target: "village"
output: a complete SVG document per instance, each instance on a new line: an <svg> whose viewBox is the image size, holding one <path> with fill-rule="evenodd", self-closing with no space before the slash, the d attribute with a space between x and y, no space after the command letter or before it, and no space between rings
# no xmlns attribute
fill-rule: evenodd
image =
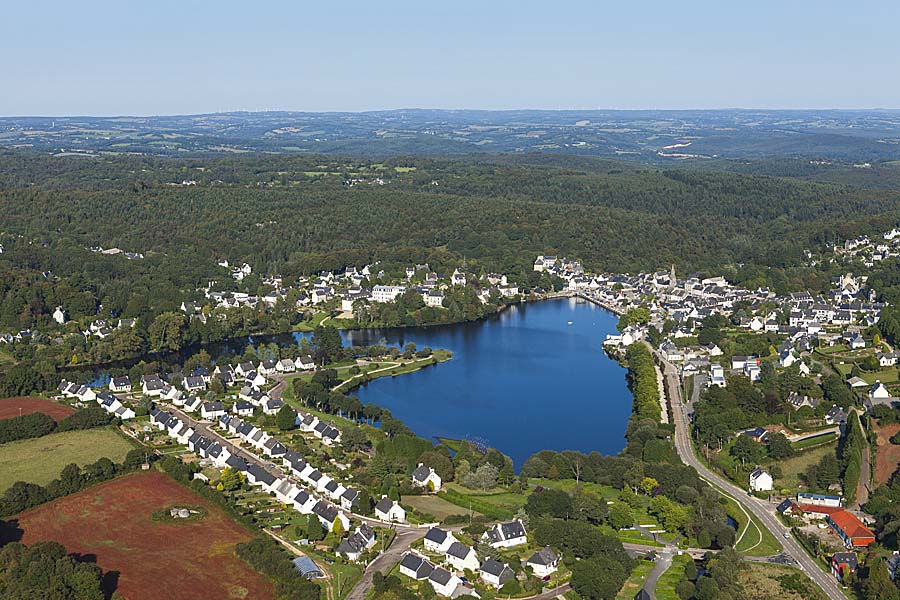
<svg viewBox="0 0 900 600"><path fill-rule="evenodd" d="M784 397L788 412L726 433L716 448L704 441L705 461L751 493L769 502L772 511L818 554L829 557L834 575L840 582L860 565L858 554L874 542L871 517L865 513L865 494L876 482L875 467L864 454L858 491L837 480L814 492L805 473L788 473L767 453L784 438L796 457L834 448L855 422L860 428L900 402L899 353L873 332L885 305L867 285L867 276L848 272L832 280L829 291L821 295L799 292L778 295L765 287L750 291L728 283L724 277L677 276L674 265L669 271L633 275L588 273L578 261L542 254L532 267L557 285L556 296L579 297L620 315L620 331L601 342L612 356L639 342L651 344L661 364L675 365L685 393L685 414L693 420L708 391L724 393L744 380L757 387L782 376L796 384ZM497 589L526 575L548 582L561 562L554 548L535 546L521 520L498 521L480 535L465 534L460 527L422 521L404 507L405 501L355 486L351 459L367 460L365 450L343 448L341 417L294 409L282 397L292 378L329 368L304 352L292 352L255 362L222 362L171 374L143 373L138 380L125 375L113 377L99 386L61 381L59 395L79 406L95 403L126 423L132 435L162 452L177 455L198 467L193 476L218 488L223 481L238 480L242 506L257 513L269 532L301 555L296 566L311 577L323 576L325 563L338 559L365 567L386 551L402 532L412 534L399 550L397 570L411 586L428 585L440 596L478 595L475 584ZM426 307L445 310L446 293L456 288L471 286L482 303L549 297L546 289L522 290L505 275L468 273L462 266L443 279L426 264L406 267L404 280L390 281L376 264L335 274L326 272L289 287L276 275L261 279L270 292L260 295L204 288L202 301L184 301L179 308L188 319L203 322L232 308L270 308L289 301L296 311L319 310L318 325L330 319L337 325L355 319L371 305L390 305L412 290ZM418 464L407 484L424 495L440 493L443 483L430 464ZM81 334L101 340L119 329L135 327L132 319L100 319L88 322ZM858 267L871 241L835 249L833 258ZM306 531L314 519L328 536L329 544L308 538L290 539L287 532ZM854 400L838 402L826 386L826 376L839 377ZM746 453L757 462L735 464L733 449L748 440L761 450ZM220 261L235 283L254 273L248 264L236 266ZM33 332L24 331L2 337L6 343L27 343ZM58 307L52 318L59 326L68 323L65 307ZM362 370L388 357L356 359ZM892 231L884 236L890 250L900 241ZM289 412L290 432L274 423ZM892 578L900 560L887 556ZM371 499L371 510L358 506L359 498ZM307 452L292 450L300 439Z"/></svg>
<svg viewBox="0 0 900 600"><path fill-rule="evenodd" d="M352 427L353 421L320 413L297 411L280 398L291 378L311 374L320 369L309 356L258 362L219 363L212 369L198 367L186 373L146 374L134 382L127 375L110 378L102 388L62 381L58 388L60 398L80 408L95 403L124 422L126 432L162 456L175 456L196 467L193 477L232 495L238 507L253 514L273 537L296 553L295 567L310 579L321 578L336 559L364 567L395 545L399 533L410 535L397 557L396 571L408 579L410 585L428 585L441 597L479 596L473 582L499 590L508 582L528 573L546 582L558 570L560 558L552 549L531 544L521 520L498 522L479 535L466 534L459 525L444 529L408 514L400 502L385 495L375 498L355 484L351 463L372 458L366 451L345 447L342 428ZM425 495L438 494L444 484L434 468L421 463L410 474L406 487ZM294 531L311 533L310 518L316 521L325 537L292 538ZM223 386L224 393L212 394L210 384ZM282 421L288 413L291 426L285 430ZM176 519L182 513L173 508Z"/></svg>

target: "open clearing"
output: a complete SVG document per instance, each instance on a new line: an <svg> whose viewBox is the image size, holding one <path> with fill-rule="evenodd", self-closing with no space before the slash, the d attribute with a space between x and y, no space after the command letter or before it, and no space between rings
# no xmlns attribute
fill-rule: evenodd
<svg viewBox="0 0 900 600"><path fill-rule="evenodd" d="M57 421L75 412L75 410L69 406L41 398L27 397L14 397L0 400L0 420L38 412L46 414Z"/></svg>
<svg viewBox="0 0 900 600"><path fill-rule="evenodd" d="M448 516L453 515L469 515L469 510L452 503L442 498L435 496L405 496L402 503L412 507L418 511L432 516L441 521ZM480 515L475 510L473 512L474 517Z"/></svg>
<svg viewBox="0 0 900 600"><path fill-rule="evenodd" d="M44 485L59 477L63 468L72 463L82 466L92 463L103 457L107 457L114 462L121 462L127 453L133 446L122 436L110 428L70 431L50 434L39 438L15 441L0 445L0 492L4 491L17 481L22 481Z"/></svg>
<svg viewBox="0 0 900 600"><path fill-rule="evenodd" d="M896 471L900 462L900 445L892 444L889 439L900 430L900 424L890 424L876 428L877 438L875 473L875 489L888 481L893 473Z"/></svg>
<svg viewBox="0 0 900 600"><path fill-rule="evenodd" d="M252 534L217 507L159 471L148 471L122 477L22 513L17 518L19 527L24 530L23 543L28 544L43 540L52 540L64 544L69 552L95 555L101 569L119 572L117 592L129 600L194 600L198 598L271 600L274 595L273 587L267 579L235 555L235 544L252 539ZM175 505L203 506L208 514L198 521L184 522L152 521L152 514Z"/></svg>
<svg viewBox="0 0 900 600"><path fill-rule="evenodd" d="M747 562L741 568L741 577L747 600L768 600L775 598L782 600L824 600L827 596L800 570L786 566L762 563Z"/></svg>
<svg viewBox="0 0 900 600"><path fill-rule="evenodd" d="M834 455L836 451L836 445L833 443L827 443L817 447L797 452L791 457L778 462L782 470L783 475L777 482L777 487L791 490L800 489L801 482L801 475L812 465L816 464L821 461L823 457L830 454Z"/></svg>

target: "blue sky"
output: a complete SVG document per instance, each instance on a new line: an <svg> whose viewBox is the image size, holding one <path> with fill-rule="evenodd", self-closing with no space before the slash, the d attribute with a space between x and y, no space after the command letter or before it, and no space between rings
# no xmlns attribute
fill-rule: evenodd
<svg viewBox="0 0 900 600"><path fill-rule="evenodd" d="M681 1L529 1L481 0L354 2L153 0L148 2L82 0L78 2L7 2L0 25L0 115L52 115L179 114L236 110L366 110L410 107L507 109L512 108L900 108L900 3L893 1Z"/></svg>

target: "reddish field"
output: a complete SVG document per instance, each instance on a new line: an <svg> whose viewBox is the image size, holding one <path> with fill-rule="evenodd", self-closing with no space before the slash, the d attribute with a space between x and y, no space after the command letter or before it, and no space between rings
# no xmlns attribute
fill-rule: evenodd
<svg viewBox="0 0 900 600"><path fill-rule="evenodd" d="M891 424L876 428L877 438L875 473L875 488L887 482L900 465L900 445L895 445L890 442L890 437L900 431L900 424Z"/></svg>
<svg viewBox="0 0 900 600"><path fill-rule="evenodd" d="M73 408L62 404L41 398L23 397L18 397L14 398L8 398L0 400L0 420L38 412L46 414L57 421L75 412Z"/></svg>
<svg viewBox="0 0 900 600"><path fill-rule="evenodd" d="M117 592L128 600L180 600L245 598L249 600L272 600L274 593L271 582L235 555L234 545L252 538L252 534L221 510L160 472L148 471L119 478L20 514L17 518L19 527L24 530L23 544L44 540L59 541L71 552L96 555L98 565L106 571L119 572ZM193 522L152 521L152 513L177 505L203 506L208 512L201 520Z"/></svg>

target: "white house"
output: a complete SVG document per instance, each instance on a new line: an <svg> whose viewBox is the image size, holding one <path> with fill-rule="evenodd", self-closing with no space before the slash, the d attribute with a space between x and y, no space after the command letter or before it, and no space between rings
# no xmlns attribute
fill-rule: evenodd
<svg viewBox="0 0 900 600"><path fill-rule="evenodd" d="M516 520L495 525L484 533L482 537L494 548L507 548L525 544L527 540L525 528L521 521Z"/></svg>
<svg viewBox="0 0 900 600"><path fill-rule="evenodd" d="M446 554L446 559L448 563L456 569L460 570L469 569L476 572L480 567L480 563L477 554L473 548L459 542L453 542L448 548Z"/></svg>
<svg viewBox="0 0 900 600"><path fill-rule="evenodd" d="M57 322L57 323L61 325L65 323L67 319L66 314L61 306L57 306L52 316L53 320Z"/></svg>
<svg viewBox="0 0 900 600"><path fill-rule="evenodd" d="M868 395L870 400L881 399L888 399L892 397L890 393L884 384L877 380L876 380L875 384L869 389Z"/></svg>
<svg viewBox="0 0 900 600"><path fill-rule="evenodd" d="M127 376L112 378L109 384L109 389L114 392L119 392L119 393L131 391L131 385L130 378Z"/></svg>
<svg viewBox="0 0 900 600"><path fill-rule="evenodd" d="M525 563L527 567L531 568L535 576L542 579L549 576L558 570L559 557L550 547L546 547L541 550L533 554Z"/></svg>
<svg viewBox="0 0 900 600"><path fill-rule="evenodd" d="M712 364L710 368L710 372L709 385L711 386L726 387L727 383L725 378L724 369L720 364Z"/></svg>
<svg viewBox="0 0 900 600"><path fill-rule="evenodd" d="M289 358L285 358L278 360L275 367L278 372L287 373L293 372L297 369L293 360Z"/></svg>
<svg viewBox="0 0 900 600"><path fill-rule="evenodd" d="M423 487L428 489L429 491L436 492L440 491L442 483L441 477L437 474L433 468L427 467L422 463L419 463L417 468L412 472L412 484L417 487Z"/></svg>
<svg viewBox="0 0 900 600"><path fill-rule="evenodd" d="M201 418L208 420L216 419L221 416L226 414L224 406L221 402L207 402L202 404L201 409Z"/></svg>
<svg viewBox="0 0 900 600"><path fill-rule="evenodd" d="M406 511L396 502L385 496L376 504L374 511L377 519L388 522L406 522Z"/></svg>
<svg viewBox="0 0 900 600"><path fill-rule="evenodd" d="M399 572L403 575L417 581L427 580L435 568L427 559L414 553L408 552L403 557L399 564Z"/></svg>
<svg viewBox="0 0 900 600"><path fill-rule="evenodd" d="M424 541L424 548L428 551L440 554L446 554L450 546L457 541L451 532L433 526L426 534Z"/></svg>
<svg viewBox="0 0 900 600"><path fill-rule="evenodd" d="M458 586L462 585L462 581L459 577L440 567L436 567L429 576L428 580L437 594L442 596L449 597L453 596Z"/></svg>
<svg viewBox="0 0 900 600"><path fill-rule="evenodd" d="M480 572L481 578L484 582L493 587L498 589L508 581L515 578L515 573L508 565L493 559L489 558L480 566Z"/></svg>
<svg viewBox="0 0 900 600"><path fill-rule="evenodd" d="M444 294L437 290L432 290L423 295L423 299L426 306L433 307L443 307Z"/></svg>
<svg viewBox="0 0 900 600"><path fill-rule="evenodd" d="M771 491L773 488L773 480L770 474L760 467L758 466L750 473L749 480L749 486L752 491Z"/></svg>
<svg viewBox="0 0 900 600"><path fill-rule="evenodd" d="M377 285L372 287L372 301L381 303L392 302L399 296L403 294L406 290L406 286L391 286Z"/></svg>

